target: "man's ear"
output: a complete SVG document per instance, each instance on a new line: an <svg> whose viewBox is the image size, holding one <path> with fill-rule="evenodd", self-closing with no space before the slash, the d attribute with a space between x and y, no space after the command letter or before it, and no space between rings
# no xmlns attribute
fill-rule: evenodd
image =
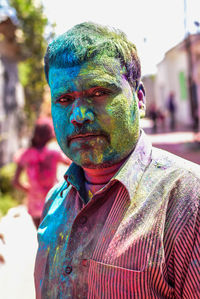
<svg viewBox="0 0 200 299"><path fill-rule="evenodd" d="M140 113L140 117L143 118L145 116L146 106L146 102L145 91L144 86L142 82L140 82L137 89L138 105Z"/></svg>

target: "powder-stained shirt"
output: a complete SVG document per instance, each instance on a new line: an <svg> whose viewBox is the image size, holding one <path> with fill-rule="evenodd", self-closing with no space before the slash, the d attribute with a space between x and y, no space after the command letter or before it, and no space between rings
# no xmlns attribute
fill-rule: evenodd
<svg viewBox="0 0 200 299"><path fill-rule="evenodd" d="M199 206L200 192L200 167L197 165L166 152L152 147L143 131L134 151L113 178L86 203L84 199L84 176L81 168L72 163L65 176L66 181L61 183L51 190L48 196L42 222L38 231L39 247L36 260L35 277L37 299L47 299L88 298L92 299L105 298L111 299L134 298L188 298L200 298L200 236L199 232L200 222Z"/></svg>
<svg viewBox="0 0 200 299"><path fill-rule="evenodd" d="M57 167L59 162L63 162L64 158L60 151L55 150L47 148L46 146L41 149L38 149L33 147L23 150L19 155L15 157L15 162L25 169L28 178L29 186L27 197L28 211L31 216L36 217L41 217L46 197L49 190L54 186L57 181L56 172L57 174Z"/></svg>

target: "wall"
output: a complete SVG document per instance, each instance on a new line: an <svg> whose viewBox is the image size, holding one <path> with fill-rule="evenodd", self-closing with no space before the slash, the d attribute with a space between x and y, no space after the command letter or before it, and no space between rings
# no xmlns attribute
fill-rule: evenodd
<svg viewBox="0 0 200 299"><path fill-rule="evenodd" d="M166 54L162 62L158 64L158 69L155 86L156 100L157 104L164 109L167 109L167 100L170 92L174 92L175 96L176 103L177 109L176 117L177 121L181 124L182 123L186 125L192 125L192 120L190 112L190 105L188 93L187 79L188 73L187 62L187 58L186 53L182 47L177 46L166 53Z"/></svg>

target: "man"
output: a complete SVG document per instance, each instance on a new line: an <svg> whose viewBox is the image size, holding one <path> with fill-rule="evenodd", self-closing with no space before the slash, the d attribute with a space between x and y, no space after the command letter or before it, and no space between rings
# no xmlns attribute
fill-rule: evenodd
<svg viewBox="0 0 200 299"><path fill-rule="evenodd" d="M36 260L35 277L37 298L186 298L200 298L199 277L199 216L198 212L200 189L199 167L164 151L153 148L144 133L140 128L140 115L144 115L144 89L140 80L141 75L140 64L135 46L127 40L123 33L92 23L84 23L76 26L56 39L49 45L45 58L45 73L51 90L52 104L52 114L57 140L63 151L73 162L65 175L65 180L51 190L47 198L42 222L38 231L39 247Z"/></svg>

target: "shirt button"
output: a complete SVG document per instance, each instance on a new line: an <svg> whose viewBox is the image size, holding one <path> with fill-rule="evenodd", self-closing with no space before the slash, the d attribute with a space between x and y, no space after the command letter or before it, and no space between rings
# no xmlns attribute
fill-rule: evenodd
<svg viewBox="0 0 200 299"><path fill-rule="evenodd" d="M87 217L86 216L82 216L80 219L80 224L82 224L82 225L86 223L87 221Z"/></svg>
<svg viewBox="0 0 200 299"><path fill-rule="evenodd" d="M67 266L65 269L65 272L68 276L72 271L72 267L71 266Z"/></svg>

